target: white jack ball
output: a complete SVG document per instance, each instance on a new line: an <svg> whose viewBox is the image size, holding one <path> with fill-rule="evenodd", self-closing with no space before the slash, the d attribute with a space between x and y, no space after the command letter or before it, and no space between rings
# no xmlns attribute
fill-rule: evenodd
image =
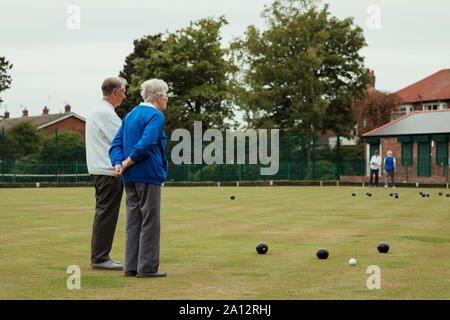
<svg viewBox="0 0 450 320"><path fill-rule="evenodd" d="M356 259L352 258L349 260L349 264L352 266L356 265L357 261L356 263Z"/></svg>

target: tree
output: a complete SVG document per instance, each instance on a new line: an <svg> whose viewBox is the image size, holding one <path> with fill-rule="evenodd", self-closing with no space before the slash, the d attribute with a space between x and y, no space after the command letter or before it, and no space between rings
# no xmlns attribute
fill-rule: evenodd
<svg viewBox="0 0 450 320"><path fill-rule="evenodd" d="M123 115L143 100L140 96L140 85L146 80L153 78L159 78L165 80L169 85L169 104L165 114L166 122L166 133L170 135L174 129L181 128L192 130L194 120L203 121L203 129L223 127L225 120L230 119L233 115L231 103L232 97L229 75L234 71L233 66L226 58L228 50L220 47L220 30L227 22L223 16L216 20L212 18L201 19L195 22L191 22L189 26L170 34L148 37L135 41L135 50L125 66L122 74L131 78L128 94L129 101L135 102L120 109Z"/></svg>
<svg viewBox="0 0 450 320"><path fill-rule="evenodd" d="M17 150L17 142L5 133L2 143L3 143L2 150L2 159L15 159L19 157L20 156Z"/></svg>
<svg viewBox="0 0 450 320"><path fill-rule="evenodd" d="M58 158L58 161L73 161L78 160L85 161L86 157L85 152L85 143L83 139L82 135L77 132L62 130L58 130L57 143L57 150L56 147L56 141L55 134L51 135L46 135L43 141L42 149L40 151L40 159L46 161L54 161Z"/></svg>
<svg viewBox="0 0 450 320"><path fill-rule="evenodd" d="M367 91L366 95L362 98L355 100L354 118L357 123L358 137L361 137L363 134L381 126L391 121L395 107L401 104L401 99L396 95L371 89Z"/></svg>
<svg viewBox="0 0 450 320"><path fill-rule="evenodd" d="M134 73L136 72L135 67L135 60L140 58L142 59L148 56L150 57L162 51L164 43L162 39L162 34L158 34L153 36L145 36L134 41L134 51L126 57L123 69L120 73L119 76L127 80L129 87L132 83L132 78ZM142 100L137 82L135 80L135 85L131 87L131 91L126 92L127 97L116 110L117 114L122 118L133 108L139 104ZM156 71L154 70L148 70L149 73Z"/></svg>
<svg viewBox="0 0 450 320"><path fill-rule="evenodd" d="M39 152L41 147L44 133L40 132L34 124L30 121L21 121L13 126L5 132L6 140L6 151L7 157L13 158L15 159L24 157Z"/></svg>
<svg viewBox="0 0 450 320"><path fill-rule="evenodd" d="M331 129L339 132L343 136L349 136L354 128L352 98L362 96L369 80L368 70L363 66L363 57L358 53L366 44L361 28L354 25L351 17L341 20L330 16L327 5L319 9L314 0L278 0L264 10L261 16L266 20L267 30L260 32L255 26L249 26L243 39L236 39L232 45L234 56L242 71L236 78L236 102L245 113L244 118L252 128L277 128L309 134L320 130Z"/></svg>
<svg viewBox="0 0 450 320"><path fill-rule="evenodd" d="M10 88L11 81L11 77L7 72L14 66L8 61L7 61L5 57L0 57L0 93L5 90L9 88ZM3 101L1 97L0 98L0 106Z"/></svg>

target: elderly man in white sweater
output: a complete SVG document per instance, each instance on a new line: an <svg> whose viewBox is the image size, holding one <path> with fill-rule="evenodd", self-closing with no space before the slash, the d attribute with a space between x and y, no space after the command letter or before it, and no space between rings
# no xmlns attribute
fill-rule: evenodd
<svg viewBox="0 0 450 320"><path fill-rule="evenodd" d="M371 159L370 162L370 178L369 187L378 186L379 175L379 171L382 161L380 156L378 150L375 150L374 154ZM375 186L373 183L373 176L375 176Z"/></svg>
<svg viewBox="0 0 450 320"><path fill-rule="evenodd" d="M91 267L94 269L123 270L123 265L119 262L110 259L109 254L111 250L119 213L120 206L123 193L123 186L121 177L117 175L109 160L109 150L112 141L121 125L121 120L114 110L126 99L125 92L127 83L125 79L118 77L112 77L105 80L102 85L103 99L98 101L92 108L86 120L86 152L88 171L92 177L95 189L96 204L91 243Z"/></svg>

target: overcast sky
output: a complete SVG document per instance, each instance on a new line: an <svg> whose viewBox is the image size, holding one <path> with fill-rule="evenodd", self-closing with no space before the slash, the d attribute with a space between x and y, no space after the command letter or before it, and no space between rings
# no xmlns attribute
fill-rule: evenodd
<svg viewBox="0 0 450 320"><path fill-rule="evenodd" d="M0 113L4 113L6 107L12 117L20 117L25 106L29 111L29 115L41 115L44 105L49 106L50 113L63 112L66 101L72 106L72 111L86 118L91 104L101 98L100 86L104 78L117 75L123 66L125 58L133 49L133 40L146 35L175 31L188 25L190 21L206 17L224 15L230 23L223 30L222 36L226 45L234 37L241 36L248 25L255 25L261 29L265 24L260 16L265 4L271 4L271 0L168 0L160 1L146 0L109 1L103 0L0 0L0 56L4 56L14 64L12 72L12 87L8 90L0 93L4 101ZM450 67L450 41L448 33L450 29L450 1L446 0L357 0L329 0L322 3L329 3L331 14L340 18L353 17L356 24L363 28L368 46L361 51L367 67L376 71L376 89L394 92L442 69ZM73 16L66 11L72 4L80 7L80 29L70 29L67 24ZM380 13L379 25L377 25L377 9Z"/></svg>

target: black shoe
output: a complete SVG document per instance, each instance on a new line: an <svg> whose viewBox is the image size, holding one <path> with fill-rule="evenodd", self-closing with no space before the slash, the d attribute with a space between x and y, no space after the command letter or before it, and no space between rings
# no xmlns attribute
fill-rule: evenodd
<svg viewBox="0 0 450 320"><path fill-rule="evenodd" d="M163 277L167 276L167 274L163 272L157 272L153 273L139 273L135 276L138 278L148 278L159 277Z"/></svg>
<svg viewBox="0 0 450 320"><path fill-rule="evenodd" d="M125 271L124 273L124 277L135 277L137 275L137 271Z"/></svg>

